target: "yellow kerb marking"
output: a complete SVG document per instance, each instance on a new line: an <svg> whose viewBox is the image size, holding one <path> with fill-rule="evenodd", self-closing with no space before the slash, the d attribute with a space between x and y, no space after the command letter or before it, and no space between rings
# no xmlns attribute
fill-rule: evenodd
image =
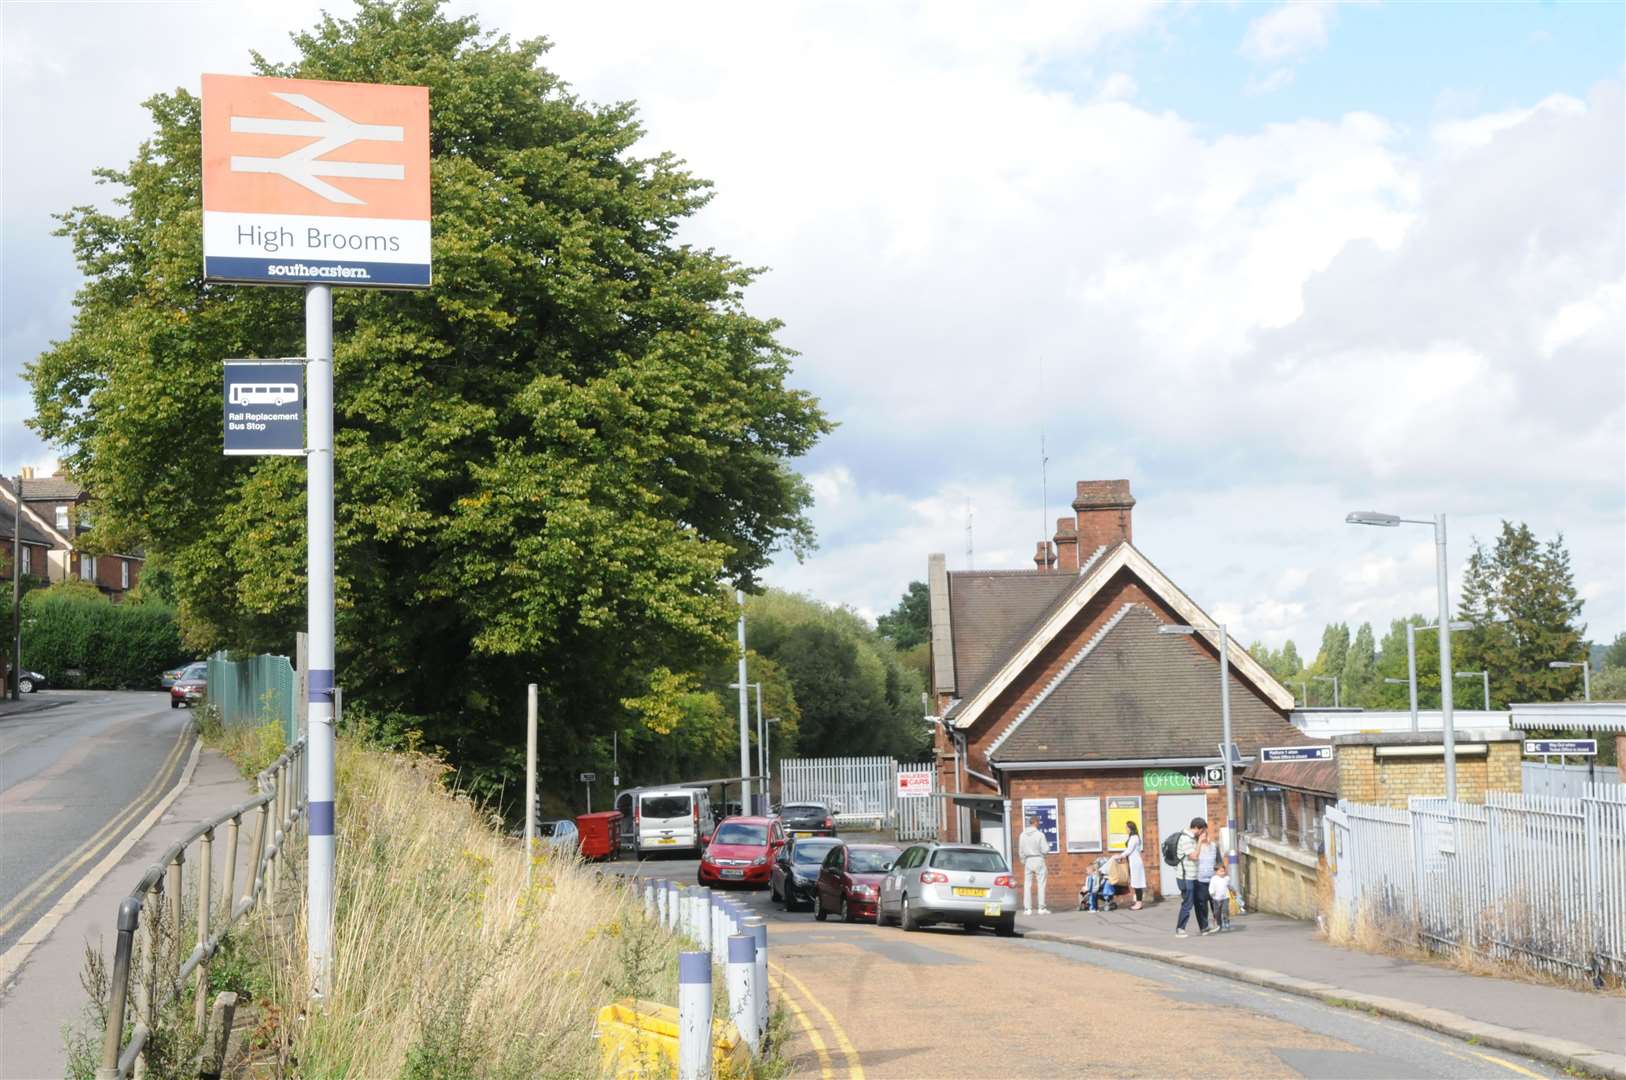
<svg viewBox="0 0 1626 1080"><path fill-rule="evenodd" d="M790 995L784 992L783 980L775 988L784 1002L789 1008L810 1041L819 1060L821 1077L825 1080L834 1080L834 1074L826 1045L807 1016Z"/></svg>
<svg viewBox="0 0 1626 1080"><path fill-rule="evenodd" d="M847 1061L850 1080L864 1080L865 1076L858 1053L833 1015L801 980L776 964L769 965L780 974L782 979L789 979L809 1002L822 1014L833 1036Z"/></svg>
<svg viewBox="0 0 1626 1080"><path fill-rule="evenodd" d="M1540 1074L1503 1059L1476 1051L1472 1051L1474 1056L1523 1076L1535 1078L1541 1080Z"/></svg>

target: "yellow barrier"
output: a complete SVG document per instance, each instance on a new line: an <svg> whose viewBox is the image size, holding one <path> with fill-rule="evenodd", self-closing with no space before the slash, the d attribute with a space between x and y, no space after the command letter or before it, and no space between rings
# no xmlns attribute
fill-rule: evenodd
<svg viewBox="0 0 1626 1080"><path fill-rule="evenodd" d="M601 1040L601 1075L619 1080L653 1080L676 1077L679 1057L678 1013L676 1008L649 1001L628 998L603 1007L597 1015L595 1037ZM713 1075L719 1080L750 1077L749 1050L732 1021L713 1019Z"/></svg>

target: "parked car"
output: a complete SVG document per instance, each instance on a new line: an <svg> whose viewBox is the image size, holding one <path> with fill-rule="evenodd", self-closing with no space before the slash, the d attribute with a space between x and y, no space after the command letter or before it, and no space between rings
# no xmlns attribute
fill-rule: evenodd
<svg viewBox="0 0 1626 1080"><path fill-rule="evenodd" d="M739 884L760 887L769 885L773 860L786 841L782 825L773 817L726 817L707 842L701 858L697 878L701 885Z"/></svg>
<svg viewBox="0 0 1626 1080"><path fill-rule="evenodd" d="M838 844L829 851L823 861L816 881L814 903L815 918L823 922L829 914L838 914L844 921L851 922L860 919L875 919L880 884L899 856L901 850L893 845L877 844Z"/></svg>
<svg viewBox="0 0 1626 1080"><path fill-rule="evenodd" d="M165 689L170 689L173 685L182 675L191 664L184 664L163 672L160 679L161 687Z"/></svg>
<svg viewBox="0 0 1626 1080"><path fill-rule="evenodd" d="M575 821L570 819L540 821L537 826L536 837L539 848L545 846L557 849L572 849L579 844L580 834Z"/></svg>
<svg viewBox="0 0 1626 1080"><path fill-rule="evenodd" d="M800 802L785 804L780 813L788 834L794 837L825 836L835 836L837 832L832 811L828 805L818 802Z"/></svg>
<svg viewBox="0 0 1626 1080"><path fill-rule="evenodd" d="M205 695L207 688L207 663L197 662L186 666L170 688L171 708L180 708L183 704L190 707L202 699Z"/></svg>
<svg viewBox="0 0 1626 1080"><path fill-rule="evenodd" d="M801 905L813 906L816 886L821 867L833 848L841 847L842 841L829 837L792 837L776 856L770 876L771 900L783 903L787 912Z"/></svg>
<svg viewBox="0 0 1626 1080"><path fill-rule="evenodd" d="M989 924L1003 937L1014 933L1017 899L1015 882L1004 857L989 846L928 842L907 848L881 882L877 906L877 923L895 922L908 932L938 922L957 922L970 931Z"/></svg>
<svg viewBox="0 0 1626 1080"><path fill-rule="evenodd" d="M639 855L661 851L687 851L698 855L702 851L703 841L712 825L712 811L708 793L702 788L667 787L637 789L619 793L615 808L621 812L621 845Z"/></svg>
<svg viewBox="0 0 1626 1080"><path fill-rule="evenodd" d="M8 672L6 686L8 690L15 686L21 694L30 694L47 687L48 683L43 674L24 668ZM18 678L20 674L20 683Z"/></svg>

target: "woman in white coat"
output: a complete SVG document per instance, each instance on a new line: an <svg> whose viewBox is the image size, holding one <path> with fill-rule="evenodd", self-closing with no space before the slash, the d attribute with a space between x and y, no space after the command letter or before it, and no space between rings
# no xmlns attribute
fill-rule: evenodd
<svg viewBox="0 0 1626 1080"><path fill-rule="evenodd" d="M1143 906L1143 893L1146 886L1146 872L1142 849L1142 840L1137 826L1132 820L1126 823L1128 838L1125 849L1112 858L1126 862L1129 878L1129 884L1134 894L1134 901L1129 910L1140 910Z"/></svg>

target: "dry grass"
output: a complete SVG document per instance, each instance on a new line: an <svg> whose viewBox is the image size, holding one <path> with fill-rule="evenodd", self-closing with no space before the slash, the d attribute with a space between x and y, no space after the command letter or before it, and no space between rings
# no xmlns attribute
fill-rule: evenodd
<svg viewBox="0 0 1626 1080"><path fill-rule="evenodd" d="M286 1071L306 1077L404 1077L419 1078L596 1076L599 1066L591 1022L598 1007L627 995L675 1001L675 940L646 922L629 894L574 860L537 857L533 885L527 890L524 852L469 801L447 793L440 782L446 767L426 757L384 753L340 742L336 904L330 991L319 1008L313 1005L302 975L303 956L288 955L281 964L274 1006L289 1022ZM304 941L301 909L289 942Z"/></svg>

